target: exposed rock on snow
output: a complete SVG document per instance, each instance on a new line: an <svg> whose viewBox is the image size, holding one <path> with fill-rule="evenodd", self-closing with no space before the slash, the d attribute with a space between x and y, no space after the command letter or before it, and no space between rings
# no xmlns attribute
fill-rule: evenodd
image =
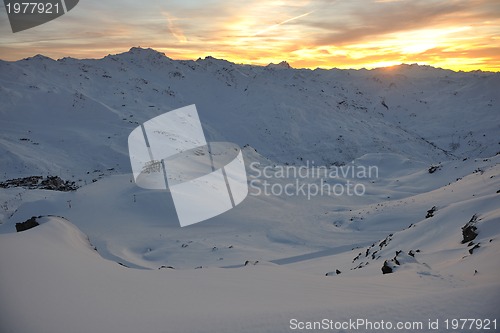
<svg viewBox="0 0 500 333"><path fill-rule="evenodd" d="M74 182L66 181L62 180L59 176L48 176L44 178L41 176L32 176L28 177L13 179L0 182L0 188L4 188L21 187L29 189L41 189L59 191L63 191L63 192L76 190L79 187Z"/></svg>
<svg viewBox="0 0 500 333"><path fill-rule="evenodd" d="M434 216L434 214L437 210L437 208L438 207L434 206L429 210L428 210L426 215L425 218L429 218Z"/></svg>
<svg viewBox="0 0 500 333"><path fill-rule="evenodd" d="M36 221L36 217L34 216L24 222L18 223L17 222L15 226L17 232L21 232L35 227L39 225L40 224Z"/></svg>
<svg viewBox="0 0 500 333"><path fill-rule="evenodd" d="M336 269L335 271L328 272L324 275L327 276L331 276L340 275L342 272L340 270Z"/></svg>
<svg viewBox="0 0 500 333"><path fill-rule="evenodd" d="M385 260L383 265L381 269L383 273L384 274L388 274L393 272L392 264L391 266L387 260Z"/></svg>
<svg viewBox="0 0 500 333"><path fill-rule="evenodd" d="M478 217L476 214L472 216L472 218L462 227L462 231L463 239L460 243L464 244L473 240L477 237L478 234L476 224L475 226Z"/></svg>
<svg viewBox="0 0 500 333"><path fill-rule="evenodd" d="M399 250L400 251L396 251L396 255L392 259L388 260L385 260L383 265L381 269L383 274L387 274L392 273L401 266L405 264L412 263L417 263L418 265L418 262L415 258L413 251L411 251L408 253L404 253L403 251Z"/></svg>

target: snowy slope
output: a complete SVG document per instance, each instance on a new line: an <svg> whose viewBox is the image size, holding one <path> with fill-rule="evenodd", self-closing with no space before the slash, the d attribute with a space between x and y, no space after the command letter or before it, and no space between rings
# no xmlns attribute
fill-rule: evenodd
<svg viewBox="0 0 500 333"><path fill-rule="evenodd" d="M485 280L471 285L464 282L459 283L423 274L416 277L414 272L402 272L400 276L375 276L369 279L344 278L339 276L337 280L315 276L272 265L249 266L239 269L210 269L194 271L128 269L100 258L77 229L63 218L47 218L38 228L18 234L1 236L2 283L0 289L2 300L0 316L4 332L170 332L288 332L291 319L318 321L324 318L340 321L358 318L374 321L396 322L413 321L429 318L443 320L454 317L492 317L496 316L498 281Z"/></svg>
<svg viewBox="0 0 500 333"><path fill-rule="evenodd" d="M300 163L305 160L315 161L319 164L346 163L367 153L390 152L429 162L437 162L454 158L492 156L499 151L497 136L499 103L495 87L500 87L500 75L496 73L460 73L418 66L402 66L390 69L364 70L305 70L237 65L212 58L195 61L174 61L153 50L133 48L129 52L96 60L78 60L66 58L57 61L39 56L12 63L0 62L0 87L2 129L0 148L3 156L0 169L23 175L57 172L66 178L112 166L123 172L130 171L126 154L126 137L137 124L170 110L193 103L197 105L205 130L212 141L228 141L251 146L264 156L279 163ZM44 155L53 156L49 165L44 165Z"/></svg>
<svg viewBox="0 0 500 333"><path fill-rule="evenodd" d="M22 187L0 188L0 332L289 332L291 319L316 321L328 318L337 321L362 318L378 321L421 321L466 318L498 319L500 263L499 157L500 109L497 93L500 82L499 73L460 73L423 66L406 65L374 70L306 70L289 68L285 63L261 67L234 64L209 57L195 61L175 61L153 50L133 48L129 52L96 60L61 59L56 61L39 55L19 62L0 62L0 182L27 176L58 176L81 187L76 191L64 192ZM195 102L208 140L238 142L244 154L251 194L236 208L202 223L180 229L170 192L140 189L132 179L126 139L133 128L154 116ZM358 177L346 173L325 179L329 186L356 183L364 187L364 195L304 195L297 189L322 185L320 177L305 177L291 187L295 195L264 193L266 182L279 188L294 182L296 177L279 177L275 172L292 165L311 171L317 166L329 171L377 166L377 175ZM39 226L16 234L15 224L38 215ZM471 220L478 234L474 240L463 243L462 229ZM393 274L381 274L384 261L393 268ZM262 177L264 169L274 177Z"/></svg>

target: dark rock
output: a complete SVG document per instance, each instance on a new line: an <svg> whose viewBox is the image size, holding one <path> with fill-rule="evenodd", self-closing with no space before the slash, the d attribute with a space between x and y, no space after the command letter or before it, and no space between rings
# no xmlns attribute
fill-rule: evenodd
<svg viewBox="0 0 500 333"><path fill-rule="evenodd" d="M386 274L393 273L393 271L392 267L389 266L387 261L388 260L384 261L384 266L383 264L382 270L383 274Z"/></svg>
<svg viewBox="0 0 500 333"><path fill-rule="evenodd" d="M167 266L163 265L157 269L175 269L175 268L171 266Z"/></svg>
<svg viewBox="0 0 500 333"><path fill-rule="evenodd" d="M24 222L20 223L16 223L15 227L17 232L21 232L35 227L39 225L40 224L36 221L36 217L34 216Z"/></svg>
<svg viewBox="0 0 500 333"><path fill-rule="evenodd" d="M379 245L380 249L381 249L385 246L387 245L387 238L383 240Z"/></svg>
<svg viewBox="0 0 500 333"><path fill-rule="evenodd" d="M469 248L469 253L472 254L473 254L473 251L478 248L480 248L480 245L478 244L474 245L470 250Z"/></svg>
<svg viewBox="0 0 500 333"><path fill-rule="evenodd" d="M39 176L30 176L30 177L11 179L0 183L0 187L3 188L21 187L28 188L32 188L38 186L38 185L43 177Z"/></svg>
<svg viewBox="0 0 500 333"><path fill-rule="evenodd" d="M60 177L56 176L47 176L45 179L41 176L32 176L28 177L20 178L8 180L0 183L0 187L3 188L21 187L31 189L42 189L60 191L75 191L78 187L75 182L63 181Z"/></svg>
<svg viewBox="0 0 500 333"><path fill-rule="evenodd" d="M437 208L438 207L434 206L429 210L428 210L425 218L429 218L434 216L434 212L438 211L437 210Z"/></svg>
<svg viewBox="0 0 500 333"><path fill-rule="evenodd" d="M477 216L476 214L472 216L472 217L468 223L462 227L462 231L463 239L461 243L464 244L469 242L475 239L478 235L477 228L475 225L477 220Z"/></svg>
<svg viewBox="0 0 500 333"><path fill-rule="evenodd" d="M436 165L432 165L428 170L429 173L431 174L435 172L440 169L441 166L440 165L434 166Z"/></svg>
<svg viewBox="0 0 500 333"><path fill-rule="evenodd" d="M419 262L414 258L415 254L413 250L411 250L407 253L403 252L402 250L398 250L393 258L388 260L385 260L382 269L383 274L392 273L401 266L410 263L415 263L419 264Z"/></svg>
<svg viewBox="0 0 500 333"><path fill-rule="evenodd" d="M385 101L383 99L381 102L382 106L384 106L388 111L389 109L389 108Z"/></svg>
<svg viewBox="0 0 500 333"><path fill-rule="evenodd" d="M334 271L328 272L324 275L327 276L335 276L341 274L341 271L337 269L336 269L334 273Z"/></svg>

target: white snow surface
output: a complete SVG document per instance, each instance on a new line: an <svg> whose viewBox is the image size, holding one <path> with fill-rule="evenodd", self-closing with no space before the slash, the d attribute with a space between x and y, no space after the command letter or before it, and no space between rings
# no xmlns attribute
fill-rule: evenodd
<svg viewBox="0 0 500 333"><path fill-rule="evenodd" d="M307 70L290 68L284 64L261 67L235 64L210 57L193 61L175 61L151 49L132 48L129 52L95 60L61 59L57 61L41 56L13 62L0 61L0 182L27 176L57 176L81 186L76 191L64 192L18 187L0 188L0 332L38 332L211 332L374 331L367 328L292 330L291 319L303 322L365 320L376 322L422 322L424 328L405 332L471 332L463 328L445 330L445 319L476 318L500 321L500 155L500 73L473 72L465 73L414 65L372 70ZM230 141L241 145L250 184L250 194L238 207L202 223L180 229L170 192L142 189L133 182L126 137L136 126L164 112L195 103L208 141ZM377 166L378 175L364 178L345 175L327 179L328 184L360 183L365 190L364 195L266 195L262 192L265 180L279 188L295 181L294 177L265 179L257 174L290 168L339 170L340 166L360 169ZM462 228L473 219L478 237L462 244ZM15 224L36 216L39 226L16 234ZM320 178L299 178L305 186L320 186ZM381 274L385 260L394 269L392 274ZM439 321L439 331L428 328L428 321ZM433 216L425 217L434 206Z"/></svg>

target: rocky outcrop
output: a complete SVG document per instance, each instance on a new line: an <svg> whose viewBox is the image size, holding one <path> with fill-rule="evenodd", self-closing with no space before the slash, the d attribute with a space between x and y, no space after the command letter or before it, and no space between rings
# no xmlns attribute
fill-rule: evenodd
<svg viewBox="0 0 500 333"><path fill-rule="evenodd" d="M476 238L478 234L477 229L475 225L477 220L477 215L473 215L469 222L465 224L462 228L462 232L463 240L460 242L463 244L470 242Z"/></svg>
<svg viewBox="0 0 500 333"><path fill-rule="evenodd" d="M21 232L35 227L39 225L40 224L36 221L36 217L34 216L24 222L18 223L16 223L15 227L17 232Z"/></svg>
<svg viewBox="0 0 500 333"><path fill-rule="evenodd" d="M78 187L75 182L65 181L58 176L49 176L45 177L39 176L28 176L30 177L19 178L3 181L5 182L0 182L0 188L6 188L21 187L29 189L41 189L59 191L67 192L68 191L75 191Z"/></svg>

